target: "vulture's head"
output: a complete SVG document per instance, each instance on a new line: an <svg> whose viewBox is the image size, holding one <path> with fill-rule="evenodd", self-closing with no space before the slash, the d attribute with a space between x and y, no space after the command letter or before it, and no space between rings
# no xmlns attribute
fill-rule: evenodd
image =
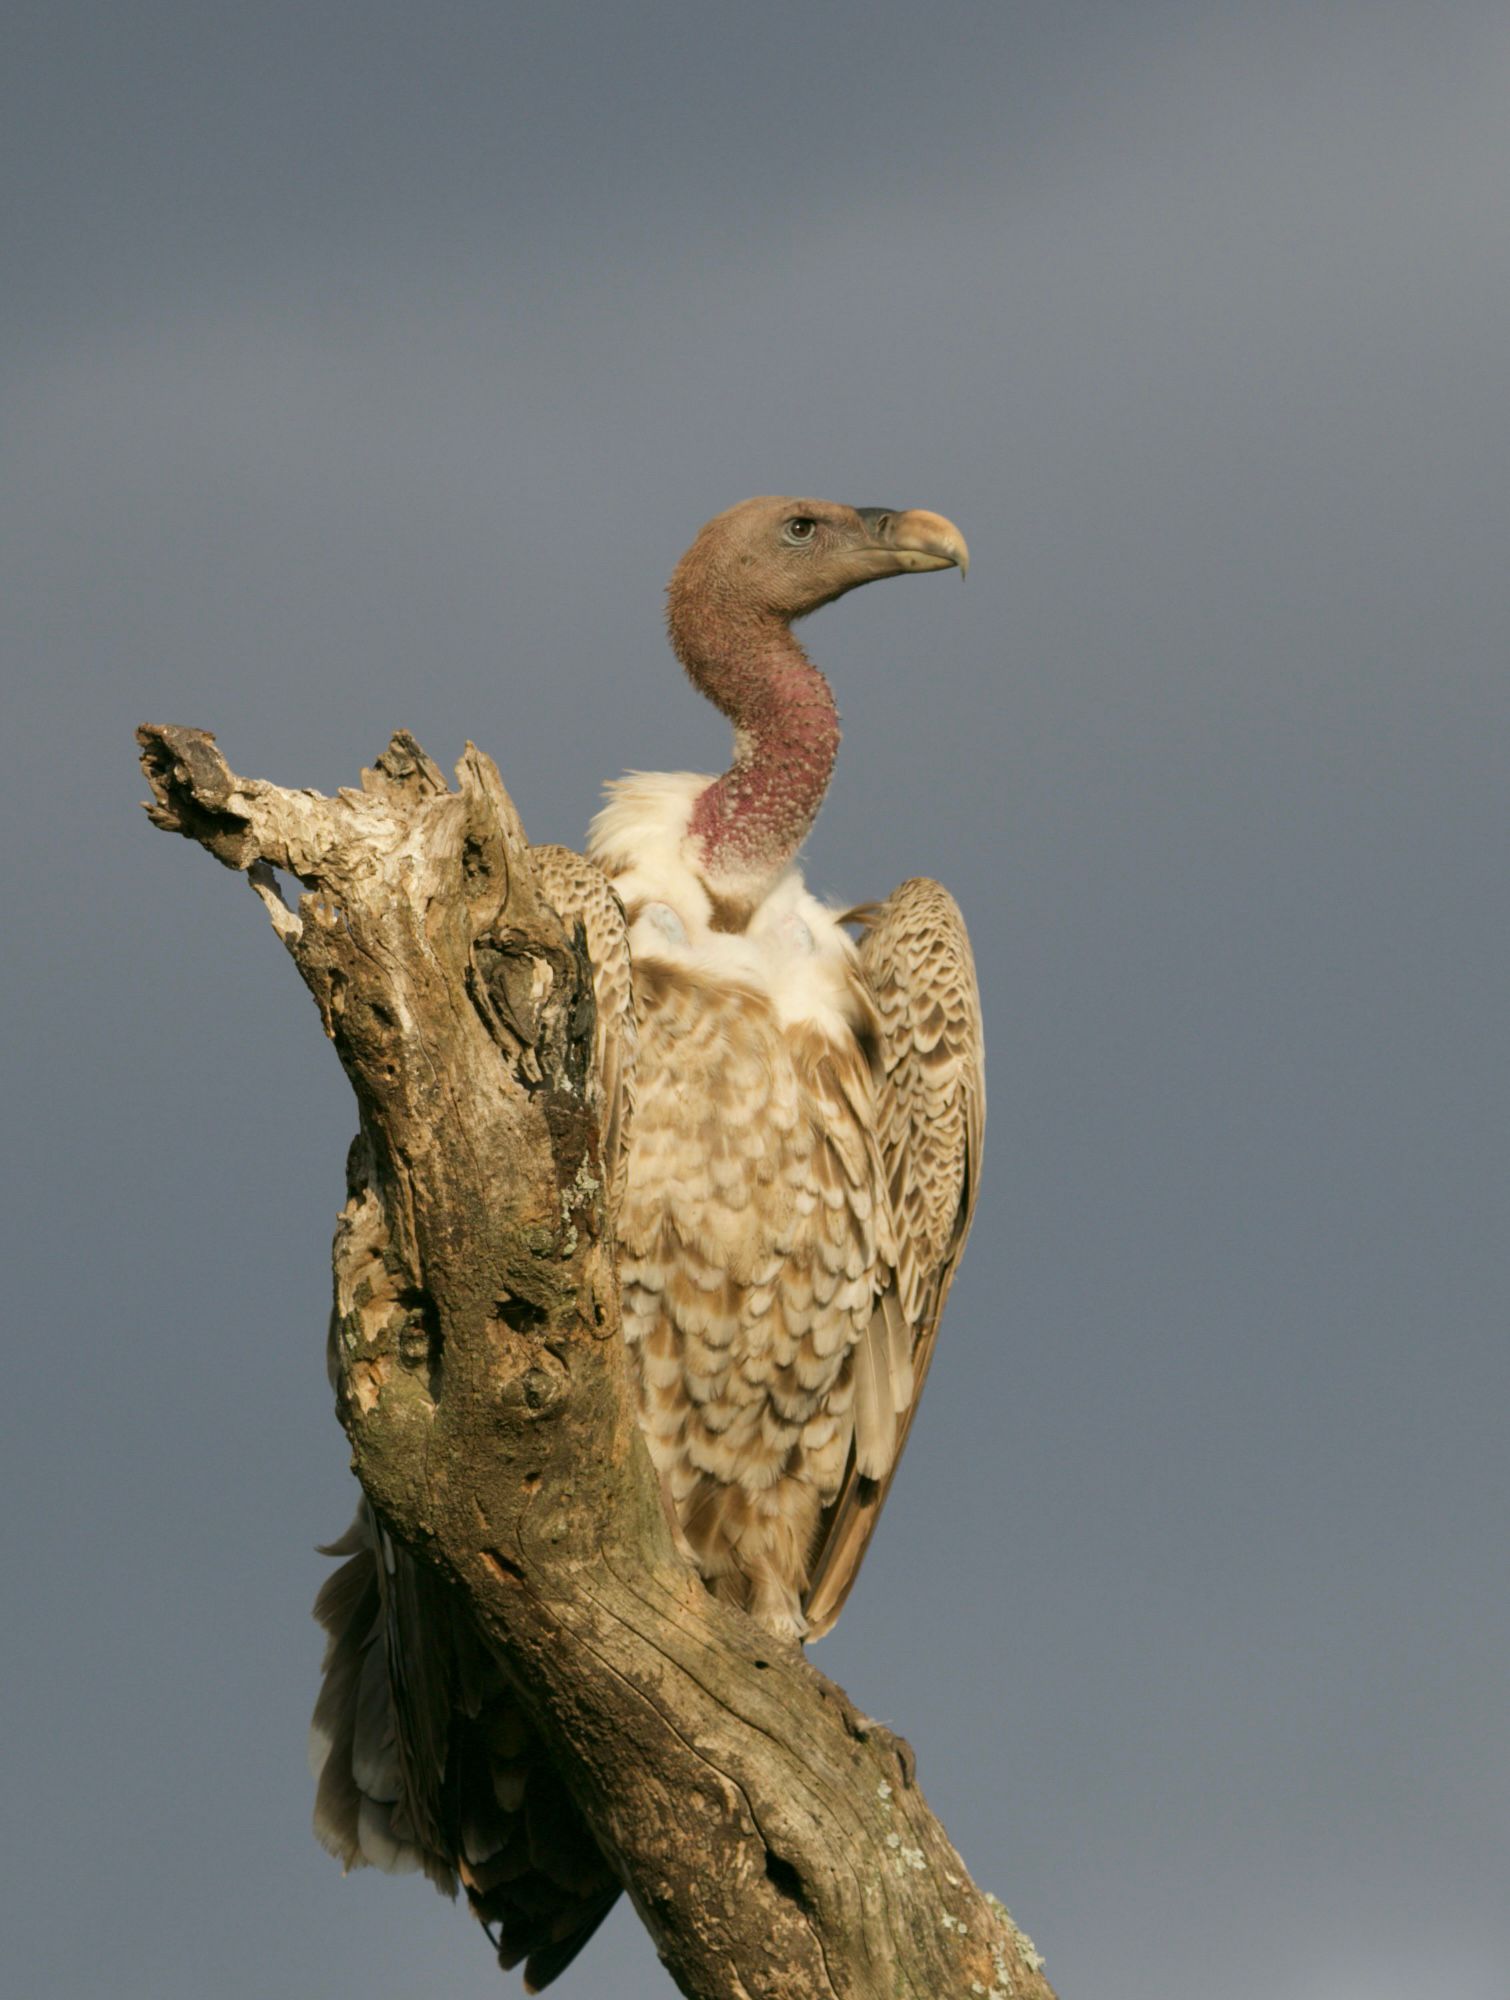
<svg viewBox="0 0 1510 2000"><path fill-rule="evenodd" d="M675 571L668 593L673 630L681 615L707 609L725 617L747 614L792 623L857 586L886 576L956 567L963 575L969 563L964 535L944 517L927 511L853 507L813 499L764 496L744 501L715 517L703 528Z"/></svg>

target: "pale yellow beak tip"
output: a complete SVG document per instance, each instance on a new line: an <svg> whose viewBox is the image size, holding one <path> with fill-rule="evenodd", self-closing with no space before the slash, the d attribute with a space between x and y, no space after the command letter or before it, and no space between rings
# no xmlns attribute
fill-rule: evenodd
<svg viewBox="0 0 1510 2000"><path fill-rule="evenodd" d="M963 578L968 572L970 556L966 539L951 520L930 510L914 509L897 516L893 525L893 532L902 548L909 549L924 557L928 567L956 566Z"/></svg>

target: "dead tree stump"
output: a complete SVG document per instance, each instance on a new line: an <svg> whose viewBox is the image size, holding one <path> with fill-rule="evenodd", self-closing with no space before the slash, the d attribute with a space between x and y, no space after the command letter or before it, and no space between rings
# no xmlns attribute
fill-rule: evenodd
<svg viewBox="0 0 1510 2000"><path fill-rule="evenodd" d="M802 1656L711 1596L674 1548L628 1390L592 1065L592 987L584 952L539 893L521 823L492 762L468 745L453 789L412 738L398 733L360 786L331 798L235 776L207 732L151 725L138 731L154 824L192 839L252 881L312 995L357 1096L361 1126L335 1249L334 1376L355 1470L385 1528L462 1596L477 1633L509 1669L581 1809L681 1991L697 2000L1054 2000L1035 1950L998 1901L978 1890L916 1785L908 1746L866 1718ZM304 886L292 910L280 894L277 870Z"/></svg>

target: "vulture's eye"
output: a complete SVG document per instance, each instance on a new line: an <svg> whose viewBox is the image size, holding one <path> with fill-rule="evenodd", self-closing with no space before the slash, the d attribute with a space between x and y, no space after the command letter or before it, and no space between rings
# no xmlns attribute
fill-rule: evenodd
<svg viewBox="0 0 1510 2000"><path fill-rule="evenodd" d="M784 540L790 544L800 546L811 543L816 533L816 523L811 517L794 517L786 522L782 532Z"/></svg>

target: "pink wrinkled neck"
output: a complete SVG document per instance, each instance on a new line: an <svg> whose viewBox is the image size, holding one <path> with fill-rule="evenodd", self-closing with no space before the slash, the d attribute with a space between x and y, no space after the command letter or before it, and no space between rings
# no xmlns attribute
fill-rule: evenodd
<svg viewBox="0 0 1510 2000"><path fill-rule="evenodd" d="M696 801L688 830L709 878L741 883L771 880L791 863L816 818L829 783L840 740L839 716L829 685L783 621L771 615L743 617L683 602L672 606L671 642L694 683L735 725L735 757L728 771L706 788Z"/></svg>

